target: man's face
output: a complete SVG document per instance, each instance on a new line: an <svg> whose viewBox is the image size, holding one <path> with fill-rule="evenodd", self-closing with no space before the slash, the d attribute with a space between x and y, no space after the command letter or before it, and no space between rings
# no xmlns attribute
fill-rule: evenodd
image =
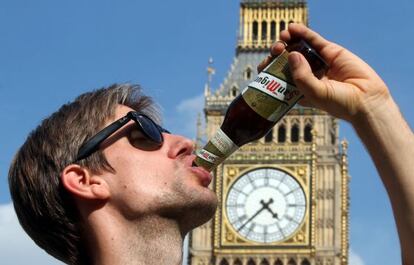
<svg viewBox="0 0 414 265"><path fill-rule="evenodd" d="M192 168L192 162L194 158L192 141L183 137L171 134L163 134L164 142L160 149L153 151L145 151L137 148L139 141L145 141L144 137L132 120L125 126L110 137L103 144L103 152L109 163L115 171L114 173L108 172L101 173L109 185L111 194L109 204L125 218L131 220L148 215L156 215L176 219L183 230L188 230L205 222L212 217L217 205L216 195L207 187L211 181L211 175L198 168ZM119 105L114 120L118 119L126 115L131 109L125 106Z"/></svg>

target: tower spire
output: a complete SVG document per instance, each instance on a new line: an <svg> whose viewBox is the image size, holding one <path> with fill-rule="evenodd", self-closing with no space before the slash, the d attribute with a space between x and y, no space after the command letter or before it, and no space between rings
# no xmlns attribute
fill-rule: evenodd
<svg viewBox="0 0 414 265"><path fill-rule="evenodd" d="M208 77L206 86L205 87L205 96L209 95L211 91L211 88L212 78L215 73L215 68L213 68L213 59L211 56L208 61L207 73Z"/></svg>

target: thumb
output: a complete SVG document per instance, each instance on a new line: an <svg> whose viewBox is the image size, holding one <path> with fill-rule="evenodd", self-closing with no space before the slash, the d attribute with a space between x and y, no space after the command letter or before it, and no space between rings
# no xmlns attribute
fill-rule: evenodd
<svg viewBox="0 0 414 265"><path fill-rule="evenodd" d="M293 80L298 89L304 94L305 98L312 101L316 100L317 102L323 98L323 88L325 87L324 83L317 78L312 72L311 68L309 64L306 60L303 55L297 52L291 52L289 55L288 60Z"/></svg>

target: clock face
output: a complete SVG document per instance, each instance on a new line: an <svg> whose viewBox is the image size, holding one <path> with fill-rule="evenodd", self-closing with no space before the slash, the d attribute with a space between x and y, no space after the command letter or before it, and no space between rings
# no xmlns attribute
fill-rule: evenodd
<svg viewBox="0 0 414 265"><path fill-rule="evenodd" d="M249 240L261 243L271 243L284 240L291 236L299 227L304 220L307 206L304 191L298 182L290 175L283 171L272 168L261 168L249 172L241 176L237 180L230 188L226 201L227 217L234 229L243 237Z"/></svg>

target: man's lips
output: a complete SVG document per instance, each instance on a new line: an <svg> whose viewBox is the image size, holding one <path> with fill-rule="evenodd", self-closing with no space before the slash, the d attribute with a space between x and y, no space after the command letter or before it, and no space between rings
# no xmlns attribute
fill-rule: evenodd
<svg viewBox="0 0 414 265"><path fill-rule="evenodd" d="M208 171L201 167L191 167L190 169L194 174L198 176L201 181L201 182L204 187L208 187L212 180L212 176Z"/></svg>
<svg viewBox="0 0 414 265"><path fill-rule="evenodd" d="M193 166L193 161L195 160L196 156L194 155L189 155L185 160L185 164L189 167L190 171L194 173L199 179L204 187L208 187L212 180L212 176L210 172L201 167Z"/></svg>

